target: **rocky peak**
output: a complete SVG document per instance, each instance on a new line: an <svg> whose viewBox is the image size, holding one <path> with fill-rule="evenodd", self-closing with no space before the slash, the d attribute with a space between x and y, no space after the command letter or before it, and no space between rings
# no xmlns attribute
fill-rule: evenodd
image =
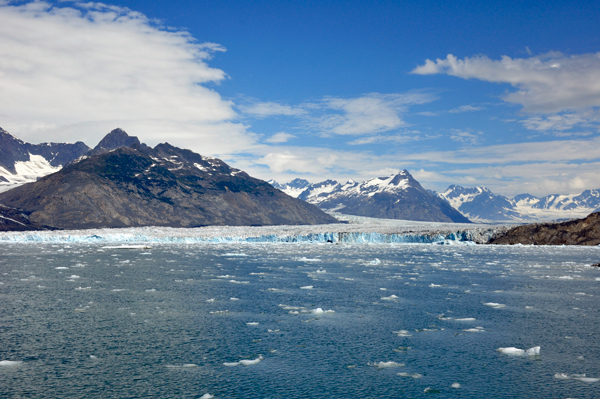
<svg viewBox="0 0 600 399"><path fill-rule="evenodd" d="M90 153L89 155L97 155L116 149L120 147L132 147L138 145L142 145L139 140L136 136L129 136L126 132L119 128L116 128L106 135Z"/></svg>

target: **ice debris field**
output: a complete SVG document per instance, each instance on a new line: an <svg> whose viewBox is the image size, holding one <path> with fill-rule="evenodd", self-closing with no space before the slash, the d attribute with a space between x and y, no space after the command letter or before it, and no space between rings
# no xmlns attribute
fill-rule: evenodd
<svg viewBox="0 0 600 399"><path fill-rule="evenodd" d="M177 229L153 228L60 232L3 233L0 238L0 293L3 301L0 334L0 396L48 398L97 397L225 398L244 397L327 398L414 397L513 398L518 397L598 398L600 391L600 312L600 270L592 265L600 261L600 247L487 246L447 238L450 233L476 231L477 226L378 222L329 226ZM382 236L441 237L438 241L393 241L372 235L373 230ZM324 239L332 232L339 233L333 246ZM296 237L284 240L264 237Z"/></svg>

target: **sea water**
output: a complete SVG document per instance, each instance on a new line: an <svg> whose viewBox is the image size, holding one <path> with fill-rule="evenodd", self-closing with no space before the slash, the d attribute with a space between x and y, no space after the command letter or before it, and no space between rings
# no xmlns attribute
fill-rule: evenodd
<svg viewBox="0 0 600 399"><path fill-rule="evenodd" d="M150 247L115 248L99 243L2 243L0 247L0 396L19 398L392 398L445 397L468 398L591 398L600 397L600 270L590 265L600 262L600 248L408 244L206 244L154 244Z"/></svg>

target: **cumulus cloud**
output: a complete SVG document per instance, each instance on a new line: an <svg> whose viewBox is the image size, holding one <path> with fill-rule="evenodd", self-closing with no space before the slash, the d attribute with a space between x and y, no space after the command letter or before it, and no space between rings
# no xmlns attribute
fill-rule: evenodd
<svg viewBox="0 0 600 399"><path fill-rule="evenodd" d="M186 32L166 29L137 12L125 8L97 3L62 3L55 5L41 1L23 3L0 2L0 126L29 141L59 140L64 141L84 140L92 146L111 129L119 126L153 144L166 139L193 148L220 147L211 143L219 140L217 134L225 132L231 137L219 151L234 151L255 142L255 137L246 133L246 127L233 121L236 115L231 102L223 100L219 93L202 85L208 83L218 83L228 78L223 70L210 67L207 63L215 53L226 50L216 43L199 43Z"/></svg>
<svg viewBox="0 0 600 399"><path fill-rule="evenodd" d="M265 142L270 143L284 143L292 139L297 137L293 135L285 132L279 132L270 137L265 140Z"/></svg>
<svg viewBox="0 0 600 399"><path fill-rule="evenodd" d="M512 58L504 55L500 60L493 60L485 56L467 57L461 60L451 54L444 59L426 60L424 64L414 69L412 73L424 75L431 74L446 74L466 79L477 79L490 82L510 84L518 90L504 95L504 101L523 105L523 111L537 113L555 113L568 110L578 110L600 106L600 53L585 54L569 56L559 53L550 53L526 58Z"/></svg>

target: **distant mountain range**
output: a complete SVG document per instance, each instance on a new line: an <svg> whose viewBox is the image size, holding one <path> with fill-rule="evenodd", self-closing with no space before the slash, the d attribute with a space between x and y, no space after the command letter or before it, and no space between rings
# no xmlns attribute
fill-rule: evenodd
<svg viewBox="0 0 600 399"><path fill-rule="evenodd" d="M361 183L351 180L343 184L330 180L314 184L302 179L296 179L289 183L283 185L273 181L268 182L291 196L301 199L316 205L323 210L334 211L345 214L381 218L441 222L469 223L468 219L455 209L451 207L449 203L426 190L412 177L408 171L404 170L395 175L370 179Z"/></svg>
<svg viewBox="0 0 600 399"><path fill-rule="evenodd" d="M244 172L230 167L220 159L204 156L163 143L151 148L117 128L110 133L91 151L88 147L84 155L75 150L63 158L66 166L33 182L27 183L0 194L0 230L43 228L76 229L89 228L149 226L190 227L209 225L242 225L315 224L334 223L338 221L311 204L288 196L265 182L251 177ZM14 170L18 172L22 162L31 162L35 155L28 154L29 160L24 156L13 162ZM53 166L50 160L41 155L40 164ZM28 148L26 143L16 140L21 147ZM3 164L10 166L10 159Z"/></svg>
<svg viewBox="0 0 600 399"><path fill-rule="evenodd" d="M444 199L468 218L475 221L501 221L524 222L565 219L582 218L592 213L600 210L600 190L586 190L579 194L553 194L539 198L529 194L521 194L512 198L496 195L484 186L466 188L452 184L446 191L437 195Z"/></svg>

